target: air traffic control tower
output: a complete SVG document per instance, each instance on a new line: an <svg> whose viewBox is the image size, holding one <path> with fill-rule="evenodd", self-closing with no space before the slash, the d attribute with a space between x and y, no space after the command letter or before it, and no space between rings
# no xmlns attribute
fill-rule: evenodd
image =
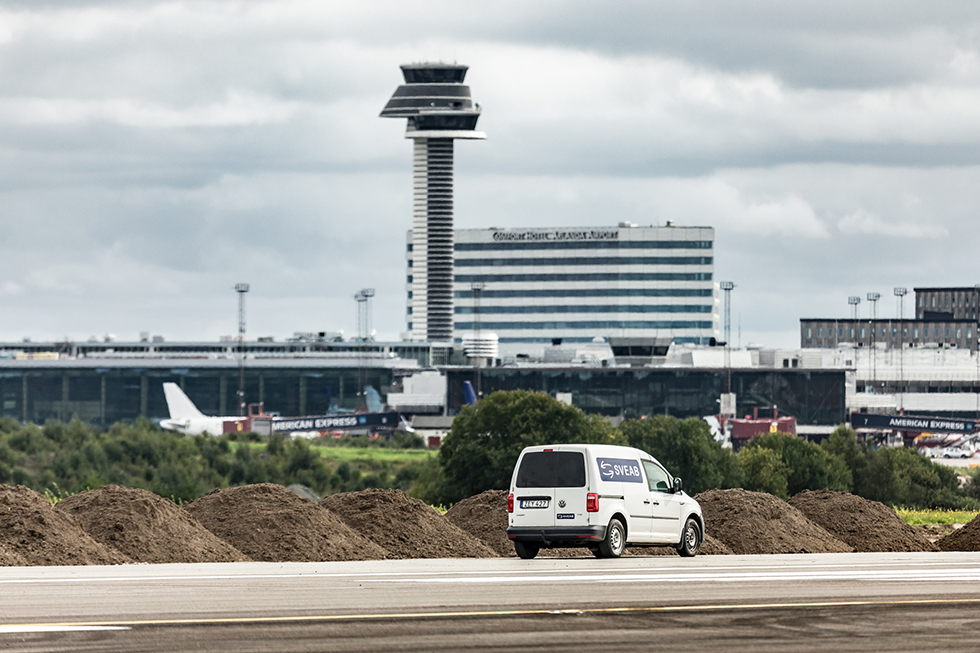
<svg viewBox="0 0 980 653"><path fill-rule="evenodd" d="M414 140L413 171L413 222L410 252L412 273L409 277L409 332L412 340L450 342L453 338L453 265L454 243L453 220L453 139L486 139L486 134L475 129L481 110L472 100L469 86L463 84L468 67L464 65L435 63L401 65L405 82L395 92L381 113L380 117L407 118L406 138Z"/></svg>

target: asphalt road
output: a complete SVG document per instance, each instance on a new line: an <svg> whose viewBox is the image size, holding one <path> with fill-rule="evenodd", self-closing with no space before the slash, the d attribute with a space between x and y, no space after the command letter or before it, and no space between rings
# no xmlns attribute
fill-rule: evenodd
<svg viewBox="0 0 980 653"><path fill-rule="evenodd" d="M0 651L379 651L470 650L599 651L659 650L682 651L974 651L980 649L980 553L750 556L652 557L599 560L592 558L563 559L419 560L357 563L156 565L0 569Z"/></svg>

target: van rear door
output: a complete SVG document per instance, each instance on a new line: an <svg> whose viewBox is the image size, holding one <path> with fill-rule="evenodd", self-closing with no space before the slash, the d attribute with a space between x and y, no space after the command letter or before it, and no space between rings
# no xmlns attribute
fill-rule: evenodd
<svg viewBox="0 0 980 653"><path fill-rule="evenodd" d="M557 448L525 452L520 461L515 479L513 527L542 527L582 525L587 522L585 507L585 491L586 479L584 454L580 451L561 451Z"/></svg>

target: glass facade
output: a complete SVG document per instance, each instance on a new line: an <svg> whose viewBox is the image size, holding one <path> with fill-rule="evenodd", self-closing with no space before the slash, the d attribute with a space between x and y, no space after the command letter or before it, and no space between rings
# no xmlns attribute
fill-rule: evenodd
<svg viewBox="0 0 980 653"><path fill-rule="evenodd" d="M534 258L487 258L459 259L455 261L455 267L491 267L514 266L600 266L609 265L613 266L626 265L709 265L713 264L713 257L595 257L556 257Z"/></svg>
<svg viewBox="0 0 980 653"><path fill-rule="evenodd" d="M0 396L2 400L2 415L20 420L41 423L49 419L69 420L76 416L86 422L102 426L143 416L152 419L162 419L169 416L162 385L166 382L178 383L203 414L221 416L237 414L238 369L213 370L171 369L105 369L4 370L0 375ZM380 391L383 400L392 381L392 369L354 368L339 369L286 369L246 370L246 400L251 403L264 402L266 411L289 416L326 413L332 404L351 411L364 404L363 397L358 396L358 388L369 385Z"/></svg>
<svg viewBox="0 0 980 653"><path fill-rule="evenodd" d="M476 314L477 312L481 315L491 314L552 313L615 313L619 314L628 313L712 313L714 307L706 305L572 305L550 306L536 305L529 306L495 306L481 307L478 312L475 306L455 306L455 314Z"/></svg>
<svg viewBox="0 0 980 653"><path fill-rule="evenodd" d="M711 329L713 323L709 321L641 321L629 320L583 321L525 322L522 321L506 322L481 321L481 328L486 330L541 329L685 329ZM454 327L458 330L472 330L476 328L475 322L456 322Z"/></svg>
<svg viewBox="0 0 980 653"><path fill-rule="evenodd" d="M726 370L633 368L545 369L523 368L486 368L480 371L480 386L484 395L499 390L529 390L551 393L571 393L573 404L588 413L631 418L661 414L684 418L718 414L718 397L725 388ZM740 416L752 414L753 408L769 409L776 404L781 415L794 416L801 425L836 425L845 421L845 372L841 370L790 370L731 370L731 391L737 395L737 406ZM468 380L476 387L476 371L468 369L454 369L447 372L449 412L456 415L465 403L463 383Z"/></svg>
<svg viewBox="0 0 980 653"><path fill-rule="evenodd" d="M711 281L713 273L593 273L565 274L557 273L555 274L490 274L456 275L454 281L458 283L485 282L566 282L631 281Z"/></svg>
<svg viewBox="0 0 980 653"><path fill-rule="evenodd" d="M713 289L695 288L691 289L673 288L563 288L559 289L482 290L479 296L483 299L510 298L558 298L585 297L589 298L608 297L713 297ZM458 299L473 299L475 293L471 290L455 291L454 296Z"/></svg>
<svg viewBox="0 0 980 653"><path fill-rule="evenodd" d="M672 241L628 241L610 240L588 241L547 241L540 241L460 243L456 243L454 247L455 251L510 251L533 250L587 250L604 249L613 250L636 249L713 249L713 241L692 241L688 240Z"/></svg>

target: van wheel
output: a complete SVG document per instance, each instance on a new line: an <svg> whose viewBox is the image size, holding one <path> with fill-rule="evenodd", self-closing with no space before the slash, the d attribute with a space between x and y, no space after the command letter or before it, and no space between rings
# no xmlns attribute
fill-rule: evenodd
<svg viewBox="0 0 980 653"><path fill-rule="evenodd" d="M598 550L602 557L609 558L619 558L625 549L626 540L625 529L622 524L618 519L612 519L609 524L605 538L600 544Z"/></svg>
<svg viewBox="0 0 980 653"><path fill-rule="evenodd" d="M538 546L515 540L514 544L516 553L522 559L532 559L536 556L540 549Z"/></svg>
<svg viewBox="0 0 980 653"><path fill-rule="evenodd" d="M686 523L681 537L681 541L677 549L680 555L686 557L693 557L697 555L700 549L703 540L700 528L696 520L689 518Z"/></svg>

